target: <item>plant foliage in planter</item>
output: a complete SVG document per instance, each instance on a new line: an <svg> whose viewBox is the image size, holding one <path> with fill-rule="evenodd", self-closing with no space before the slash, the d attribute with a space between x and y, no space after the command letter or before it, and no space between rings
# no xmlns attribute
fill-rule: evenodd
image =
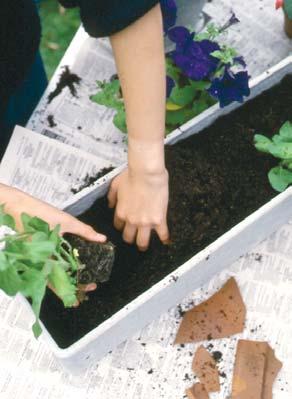
<svg viewBox="0 0 292 399"><path fill-rule="evenodd" d="M66 308L70 308L86 300L86 285L92 283L98 284L107 282L111 274L115 256L114 246L109 242L105 243L89 242L75 235L67 234L65 240L60 234L60 225L51 230L48 223L39 218L30 216L24 213L21 216L23 228L22 232L16 231L16 225L13 217L4 211L4 205L0 205L0 226L6 226L7 232L0 241L0 289L10 296L14 296L19 293L26 297L30 302L34 313L36 317L36 321L33 326L33 331L36 338L41 332L39 317L41 307L46 291L46 286L50 287L63 303Z"/></svg>
<svg viewBox="0 0 292 399"><path fill-rule="evenodd" d="M8 226L11 230L10 234L5 235L0 241L4 247L0 254L0 287L8 296L14 296L19 293L29 299L34 313L36 317L36 321L33 326L33 331L36 337L40 336L41 330L39 322L39 315L42 302L45 295L47 285L49 284L56 294L62 301L65 307L72 307L77 301L77 272L81 265L78 259L78 252L72 248L68 241L64 240L60 235L60 225L51 230L49 225L44 221L36 217L32 217L24 213L21 216L24 231L18 232L13 217L4 212L4 205L0 205L0 225Z"/></svg>
<svg viewBox="0 0 292 399"><path fill-rule="evenodd" d="M238 55L235 49L218 43L217 38L226 32L228 28L240 21L234 15L222 26L208 25L204 33L196 34L181 26L175 26L176 20L176 5L174 0L161 1L164 20L164 28L165 34L174 45L174 50L166 54L167 95L166 104L166 132L168 133L172 131L219 101L221 107L225 107L234 101L243 102L244 97L250 95L249 82L249 77L243 57ZM91 96L91 100L116 111L113 121L116 127L123 132L127 133L125 106L118 76L114 75L109 81L98 81L97 85L99 90L95 95Z"/></svg>
<svg viewBox="0 0 292 399"><path fill-rule="evenodd" d="M287 121L280 129L278 134L274 135L271 139L265 136L260 134L256 134L254 138L255 140L255 147L260 151L271 155L281 160L278 166L274 167L269 171L268 176L270 183L275 190L281 192L285 190L292 182L292 122Z"/></svg>

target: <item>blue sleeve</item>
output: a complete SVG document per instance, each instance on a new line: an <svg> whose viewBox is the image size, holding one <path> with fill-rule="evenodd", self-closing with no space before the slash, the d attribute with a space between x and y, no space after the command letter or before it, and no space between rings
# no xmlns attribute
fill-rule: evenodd
<svg viewBox="0 0 292 399"><path fill-rule="evenodd" d="M152 8L159 3L159 0L58 0L65 6L79 6L81 19L87 32L94 37L102 37L109 36L125 28L148 12Z"/></svg>

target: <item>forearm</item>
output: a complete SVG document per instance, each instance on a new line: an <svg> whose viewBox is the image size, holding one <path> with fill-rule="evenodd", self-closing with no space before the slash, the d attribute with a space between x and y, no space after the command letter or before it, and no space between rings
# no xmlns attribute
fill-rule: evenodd
<svg viewBox="0 0 292 399"><path fill-rule="evenodd" d="M162 18L159 4L139 20L127 28L111 37L111 41L115 56L119 76L121 83L126 108L128 133L128 151L129 171L140 172L152 174L163 172L165 168L164 163L165 104L165 65Z"/></svg>

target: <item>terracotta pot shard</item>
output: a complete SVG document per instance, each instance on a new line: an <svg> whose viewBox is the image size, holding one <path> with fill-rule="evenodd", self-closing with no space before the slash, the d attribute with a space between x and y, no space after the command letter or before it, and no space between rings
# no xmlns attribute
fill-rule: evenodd
<svg viewBox="0 0 292 399"><path fill-rule="evenodd" d="M235 278L230 278L224 286L220 290L207 300L185 313L177 334L175 341L177 344L222 338L227 337L242 332L244 328L246 313L246 308L243 301L237 284Z"/></svg>
<svg viewBox="0 0 292 399"><path fill-rule="evenodd" d="M232 399L272 399L272 390L273 384L278 373L282 366L282 364L275 356L274 352L267 342L263 342L240 340L238 343L236 357L233 379L232 390Z"/></svg>
<svg viewBox="0 0 292 399"><path fill-rule="evenodd" d="M200 346L195 354L193 361L192 368L195 374L196 374L200 381L204 386L207 392L220 392L220 384L218 368L214 359L206 349L202 346Z"/></svg>
<svg viewBox="0 0 292 399"><path fill-rule="evenodd" d="M201 383L197 383L192 386L192 387L187 389L186 392L188 399L209 399L209 396L204 386L205 385L199 384Z"/></svg>

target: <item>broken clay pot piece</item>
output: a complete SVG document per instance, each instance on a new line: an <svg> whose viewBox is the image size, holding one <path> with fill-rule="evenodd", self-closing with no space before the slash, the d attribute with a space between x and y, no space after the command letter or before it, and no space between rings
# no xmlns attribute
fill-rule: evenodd
<svg viewBox="0 0 292 399"><path fill-rule="evenodd" d="M206 349L202 346L200 346L195 354L193 361L192 368L194 373L196 374L200 381L204 386L207 392L220 392L220 385L218 368L214 359Z"/></svg>
<svg viewBox="0 0 292 399"><path fill-rule="evenodd" d="M232 391L232 399L272 399L272 392L273 384L278 373L282 367L282 363L276 358L273 350L267 342L259 342L255 341L239 340L237 348L236 358L233 378Z"/></svg>
<svg viewBox="0 0 292 399"><path fill-rule="evenodd" d="M187 389L186 392L188 399L209 399L209 396L205 388L202 384L198 383L197 383L192 386L192 387Z"/></svg>
<svg viewBox="0 0 292 399"><path fill-rule="evenodd" d="M244 328L246 313L246 308L243 301L237 284L235 278L230 278L224 286L220 290L207 300L185 313L176 337L175 343L180 344L184 343L223 338L242 332Z"/></svg>

